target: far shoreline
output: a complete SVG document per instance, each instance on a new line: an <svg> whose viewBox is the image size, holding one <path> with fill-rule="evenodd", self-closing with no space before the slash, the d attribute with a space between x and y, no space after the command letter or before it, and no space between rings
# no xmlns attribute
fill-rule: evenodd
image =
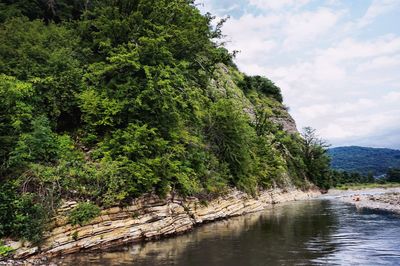
<svg viewBox="0 0 400 266"><path fill-rule="evenodd" d="M394 213L400 214L400 184L390 184L396 186L356 188L344 190L342 189L330 189L326 195L326 196L330 197L334 197L343 202L349 203L354 205L358 208L364 208L378 210L388 211Z"/></svg>

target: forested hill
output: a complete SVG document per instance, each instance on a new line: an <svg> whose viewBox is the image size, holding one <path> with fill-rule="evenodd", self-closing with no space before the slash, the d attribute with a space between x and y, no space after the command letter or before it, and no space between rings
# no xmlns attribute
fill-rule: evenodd
<svg viewBox="0 0 400 266"><path fill-rule="evenodd" d="M389 168L400 168L400 150L387 149L383 148L373 148L363 147L352 146L348 147L340 147L329 149L329 154L332 159L331 163L333 168L339 170L343 170L351 172L358 172L366 175L369 173L373 173L375 175L379 175L386 174Z"/></svg>
<svg viewBox="0 0 400 266"><path fill-rule="evenodd" d="M284 107L280 89L269 79L259 76L247 76L240 72L233 62L233 56L220 43L222 21L214 23L211 14L202 15L192 0L13 0L0 3L0 236L22 237L32 241L39 241L46 223L62 200L73 199L84 203L80 216L95 216L100 208L127 204L143 193L154 192L159 194L176 193L183 195L211 196L223 193L230 187L235 187L254 195L262 188L297 186L305 189L313 183L322 186L326 185L324 179L328 172L328 159L316 140L304 141L296 131L291 118Z"/></svg>

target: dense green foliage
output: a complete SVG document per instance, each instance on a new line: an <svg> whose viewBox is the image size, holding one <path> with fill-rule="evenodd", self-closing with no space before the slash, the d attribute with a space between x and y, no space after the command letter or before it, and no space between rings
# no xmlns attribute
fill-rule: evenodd
<svg viewBox="0 0 400 266"><path fill-rule="evenodd" d="M332 168L342 171L355 172L361 173L363 175L367 175L371 173L375 176L386 174L389 168L400 168L400 151L398 150L374 148L360 147L352 146L350 147L340 147L329 149L329 153L332 159Z"/></svg>
<svg viewBox="0 0 400 266"><path fill-rule="evenodd" d="M47 218L51 217L62 199L73 199L94 204L83 203L69 215L72 224L82 224L97 215L99 210L96 206L105 207L128 204L133 198L152 191L162 195L175 191L183 195L212 195L224 192L231 185L254 194L261 188L292 185L304 188L311 185L310 180L324 188L329 161L322 146L317 142L307 142L298 134L289 134L278 124L272 122L274 117L284 118L288 115L282 104L282 96L279 88L266 78L245 76L236 69L230 53L216 42L221 35L221 22L213 28L211 15L201 15L191 0L74 0L2 1L0 15L0 136L0 237L7 236L39 241Z"/></svg>
<svg viewBox="0 0 400 266"><path fill-rule="evenodd" d="M258 76L245 76L243 80L238 84L241 88L243 91L248 92L253 90L258 91L266 95L275 99L280 102L282 102L283 98L281 94L280 88L275 85L272 81L264 77Z"/></svg>
<svg viewBox="0 0 400 266"><path fill-rule="evenodd" d="M41 240L47 215L42 205L38 203L37 197L33 194L29 193L25 193L21 195L15 192L15 187L7 183L2 183L0 186L0 236L8 236L30 240L35 243Z"/></svg>
<svg viewBox="0 0 400 266"><path fill-rule="evenodd" d="M342 171L333 170L331 176L332 174L332 186L336 186L335 187L348 184L364 184L373 183L376 181L372 175L373 174L363 175L359 173Z"/></svg>
<svg viewBox="0 0 400 266"><path fill-rule="evenodd" d="M388 172L385 179L384 180L388 182L395 182L400 183L400 169L396 168L390 168Z"/></svg>
<svg viewBox="0 0 400 266"><path fill-rule="evenodd" d="M73 225L83 225L85 224L100 214L100 208L94 204L89 202L82 202L77 205L69 214L68 221Z"/></svg>

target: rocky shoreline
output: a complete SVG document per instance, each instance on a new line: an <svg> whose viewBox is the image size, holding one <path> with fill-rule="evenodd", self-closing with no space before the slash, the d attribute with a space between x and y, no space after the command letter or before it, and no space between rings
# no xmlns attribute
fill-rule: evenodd
<svg viewBox="0 0 400 266"><path fill-rule="evenodd" d="M100 216L83 226L73 226L68 223L66 213L75 206L77 202L65 202L59 211L59 215L54 219L51 231L46 234L46 238L41 246L31 246L25 243L9 241L5 243L15 249L12 260L0 262L0 265L14 265L18 263L24 265L42 264L45 259L83 251L102 250L129 243L158 239L184 233L201 224L263 210L271 207L275 204L293 201L311 199L321 194L317 190L303 191L293 189L288 191L279 189L261 191L256 199L239 190L233 189L226 194L215 199L205 202L195 198L183 198L172 195L162 199L154 195L146 195L133 201L131 205L124 208L116 207L108 209L102 211Z"/></svg>
<svg viewBox="0 0 400 266"><path fill-rule="evenodd" d="M342 191L342 192L335 190L328 192L329 195L337 196L341 201L348 203L354 204L358 208L365 208L392 212L400 214L400 188L381 189L370 189L358 190Z"/></svg>

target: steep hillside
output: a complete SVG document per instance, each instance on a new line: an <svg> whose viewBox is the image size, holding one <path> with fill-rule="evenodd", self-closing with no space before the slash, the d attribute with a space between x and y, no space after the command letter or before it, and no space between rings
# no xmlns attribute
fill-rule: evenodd
<svg viewBox="0 0 400 266"><path fill-rule="evenodd" d="M174 0L36 1L18 0L2 3L0 14L0 133L0 237L24 238L39 243L48 223L63 200L72 200L83 203L71 215L70 220L81 224L98 215L101 209L129 204L134 199L146 193L153 192L161 196L176 194L208 199L224 193L233 186L254 196L261 190L273 187L310 187L310 181L324 187L328 166L324 150L315 143L304 142L298 133L294 122L284 106L280 89L268 78L257 76L246 76L238 70L233 61L234 57L220 43L222 21L213 27L213 17L201 14L192 0Z"/></svg>
<svg viewBox="0 0 400 266"><path fill-rule="evenodd" d="M400 168L400 151L398 150L379 148L373 148L363 147L352 146L348 147L340 147L329 149L329 155L331 156L332 160L331 164L333 168L339 170L343 170L351 172L358 172L366 175L371 172L375 175L379 175L386 174L389 168Z"/></svg>

